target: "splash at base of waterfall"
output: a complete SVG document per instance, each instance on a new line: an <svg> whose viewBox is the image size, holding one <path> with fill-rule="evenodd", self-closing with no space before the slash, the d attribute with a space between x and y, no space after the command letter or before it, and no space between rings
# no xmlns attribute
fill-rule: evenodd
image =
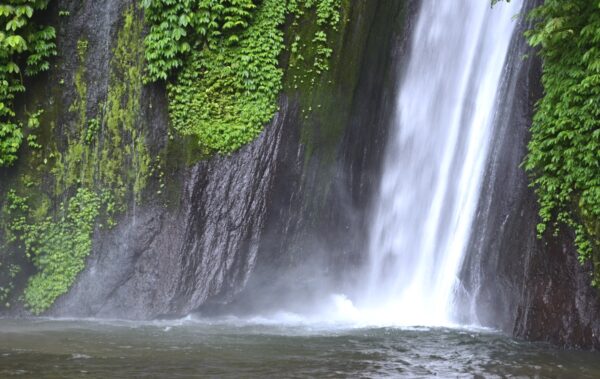
<svg viewBox="0 0 600 379"><path fill-rule="evenodd" d="M490 330L476 325L461 325L448 320L443 312L438 309L427 309L428 302L415 299L409 302L414 307L406 308L407 299L391 303L368 305L353 302L346 294L332 294L323 298L319 305L311 309L306 309L302 312L285 310L245 317L233 316L222 317L216 320L240 324L277 325L294 326L306 326L316 329L341 329L374 328L386 327L407 330L417 330L424 327L473 328L480 330ZM192 316L207 320L215 320L210 318L205 319L200 316Z"/></svg>
<svg viewBox="0 0 600 379"><path fill-rule="evenodd" d="M319 316L324 320L331 320L329 322L350 325L357 327L395 327L399 328L431 326L448 327L458 327L459 325L450 321L446 316L445 309L434 309L430 308L431 304L425 299L420 299L416 296L409 298L403 298L385 303L376 303L369 305L352 302L346 295L340 294L335 294L330 297L330 304L329 309L325 308L324 312Z"/></svg>

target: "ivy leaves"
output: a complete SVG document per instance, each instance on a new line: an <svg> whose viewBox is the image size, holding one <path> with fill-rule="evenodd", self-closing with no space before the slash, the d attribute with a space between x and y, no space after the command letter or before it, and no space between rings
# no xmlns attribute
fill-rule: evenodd
<svg viewBox="0 0 600 379"><path fill-rule="evenodd" d="M560 224L565 224L575 229L577 246L581 263L592 262L594 269L593 283L600 286L600 258L598 251L600 247L600 9L597 1L577 0L572 1L546 0L544 4L531 12L530 16L535 22L534 28L526 33L530 44L540 48L539 52L543 60L543 76L544 96L537 105L532 128L532 136L524 167L529 171L539 200L541 221L537 231L542 235L551 224L555 231Z"/></svg>
<svg viewBox="0 0 600 379"><path fill-rule="evenodd" d="M185 59L193 50L197 51L203 49L205 45L211 48L216 48L223 35L228 43L233 44L239 41L239 37L236 32L247 28L255 6L252 0L185 0L181 1L169 0L158 0L154 1L144 0L142 3L146 10L145 14L147 22L151 25L149 33L145 40L147 67L147 76L150 81L167 80L175 70L182 67Z"/></svg>
<svg viewBox="0 0 600 379"><path fill-rule="evenodd" d="M278 67L278 56L283 47L283 33L277 28L285 21L285 4L277 0L267 0L258 12L254 23L240 35L238 45L232 47L230 39L220 41L218 48L195 51L190 58L188 65L179 74L175 83L168 86L168 90L170 102L169 107L173 127L182 134L196 136L203 148L209 152L229 153L254 139L277 110L276 97L281 88L282 72Z"/></svg>
<svg viewBox="0 0 600 379"><path fill-rule="evenodd" d="M189 16L192 11L190 6L195 2L192 0L174 1L164 0L159 1L143 1L146 8L145 16L148 22L151 26L150 31L145 39L145 52L147 63L147 75L150 81L166 80L173 70L183 65L183 57L192 49L187 39L187 29Z"/></svg>
<svg viewBox="0 0 600 379"><path fill-rule="evenodd" d="M16 94L26 91L22 81L22 74L32 76L49 69L48 59L56 54L55 36L55 29L50 26L38 26L31 22L35 12L46 8L50 0L9 0L5 3L0 5L0 167L12 165L16 160L18 150L23 140L23 133L21 125L16 122L13 102Z"/></svg>
<svg viewBox="0 0 600 379"><path fill-rule="evenodd" d="M9 229L10 233L14 235L13 239L24 244L26 256L32 261L38 272L30 278L24 294L25 303L34 314L39 314L48 309L59 296L67 292L79 273L85 266L85 259L91 250L92 244L92 235L96 219L99 214L102 202L100 196L84 188L80 188L75 196L61 206L58 218L48 217L41 220L31 220L31 212L27 204L27 199L19 196L12 190L8 195L8 215L13 216Z"/></svg>
<svg viewBox="0 0 600 379"><path fill-rule="evenodd" d="M279 66L279 56L285 48L282 27L288 15L293 14L296 20L307 10L315 11L314 21L317 30L313 39L307 42L315 47L314 70L319 74L327 69L332 50L328 46L325 28L335 29L340 20L341 6L339 0L265 0L257 7L252 0L160 0L154 1L144 0L143 4L146 8L146 19L150 25L150 32L146 38L147 81L168 80L169 110L172 126L182 135L195 137L203 150L208 154L215 153L229 154L254 139L261 132L263 125L271 120L277 110L277 96L281 90L283 73Z"/></svg>
<svg viewBox="0 0 600 379"><path fill-rule="evenodd" d="M55 27L48 26L44 27L41 27L27 35L27 42L30 47L30 51L26 60L26 74L29 76L33 76L43 71L47 71L50 67L48 59L51 57L56 55L56 46L54 42L56 37Z"/></svg>

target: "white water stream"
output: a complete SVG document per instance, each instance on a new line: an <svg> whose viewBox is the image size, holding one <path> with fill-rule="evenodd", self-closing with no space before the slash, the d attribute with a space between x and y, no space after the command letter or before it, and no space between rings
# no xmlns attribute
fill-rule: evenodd
<svg viewBox="0 0 600 379"><path fill-rule="evenodd" d="M408 65L401 83L394 122L387 148L382 180L373 211L369 247L369 264L364 292L346 314L373 324L412 325L452 325L454 288L469 239L470 229L477 204L492 131L498 91L509 46L516 22L513 18L520 10L522 3L516 0L490 7L490 0L426 0L421 3L416 27L413 33ZM348 308L343 299L337 299L340 306Z"/></svg>

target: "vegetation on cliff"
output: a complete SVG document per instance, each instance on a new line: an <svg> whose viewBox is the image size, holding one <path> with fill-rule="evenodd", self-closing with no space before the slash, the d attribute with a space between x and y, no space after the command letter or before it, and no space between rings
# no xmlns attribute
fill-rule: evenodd
<svg viewBox="0 0 600 379"><path fill-rule="evenodd" d="M17 153L24 139L24 129L26 125L17 120L14 105L15 96L25 91L24 76L32 76L49 69L48 59L56 54L55 35L55 29L51 26L39 25L33 21L34 15L39 11L45 10L50 0L10 0L0 3L0 167L13 165L17 158Z"/></svg>
<svg viewBox="0 0 600 379"><path fill-rule="evenodd" d="M26 256L32 261L38 272L30 278L24 293L24 300L32 312L40 313L48 308L55 300L59 296L67 292L77 275L85 266L85 259L88 255L92 244L91 238L94 229L95 221L99 214L101 203L100 197L91 191L81 188L74 197L60 207L57 217L46 216L40 220L31 219L32 214L29 210L27 199L20 197L13 192L9 192L7 212L12 216L10 227L10 237L23 243Z"/></svg>
<svg viewBox="0 0 600 379"><path fill-rule="evenodd" d="M106 96L94 101L90 98L89 63L97 43L80 34L76 42L60 48L73 48L73 58L58 57L75 65L72 76L61 78L56 88L71 86L73 96L59 102L61 91L53 91L49 101L32 96L17 100L22 106L40 110L27 115L15 111L15 93L24 90L20 63L30 75L49 69L48 58L56 54L54 29L25 23L34 15L28 11L45 9L49 1L15 1L15 5L0 7L0 20L11 26L10 16L19 21L20 40L28 44L12 50L3 47L1 59L6 59L5 70L0 74L14 85L1 100L0 166L13 164L19 154L20 162L13 172L17 173L3 189L7 191L0 218L0 307L10 307L9 299L16 299L15 289L23 290L20 300L35 314L44 312L71 287L91 251L93 233L116 224L115 217L140 201L150 175L157 174L157 194L165 184L159 155L150 156L140 99L144 82L162 81L167 87L171 125L176 132L195 140L205 156L214 153L229 153L255 138L277 110L277 97L282 88L283 72L280 63L286 44L290 51L287 58L296 62L306 59L315 76L325 71L331 52L328 34L335 30L340 20L341 0L266 0L258 4L250 0L140 1L149 27L147 37L143 36L142 12L135 6L126 8L111 55ZM283 26L287 21L310 32L287 41ZM55 9L61 17L70 17L70 11ZM32 131L41 136L38 142Z"/></svg>
<svg viewBox="0 0 600 379"><path fill-rule="evenodd" d="M58 297L68 291L80 271L84 269L86 259L91 251L93 232L114 226L116 216L141 200L141 195L147 184L147 180L158 164L150 156L145 138L145 129L140 117L144 58L142 29L143 25L140 15L132 7L125 10L112 53L106 96L96 108L88 104L88 71L91 45L85 36L78 36L73 62L77 65L72 78L73 96L68 98L65 110L55 110L62 105L55 99L45 103L30 98L28 104L47 107L46 112L37 112L29 118L29 128L38 130L44 141L31 141L22 148L17 175L12 182L0 218L0 232L4 237L0 249L0 301L5 308L11 306L9 301L21 268L18 264L28 260L36 271L28 277L21 301L34 313L38 314L48 309Z"/></svg>
<svg viewBox="0 0 600 379"><path fill-rule="evenodd" d="M534 22L534 27L525 34L531 45L539 48L539 53L543 61L542 83L544 88L544 95L537 105L531 131L532 135L525 163L525 167L530 174L539 200L541 221L538 227L540 236L550 225L556 233L560 225L567 225L577 233L575 239L581 263L592 262L594 269L593 283L600 286L600 258L599 254L600 240L600 5L598 1L584 0L546 0L543 5L536 8L529 15Z"/></svg>
<svg viewBox="0 0 600 379"><path fill-rule="evenodd" d="M279 66L279 58L284 49L284 34L281 27L290 15L296 24L306 14L314 11L316 28L310 41L302 41L313 46L312 60L317 73L327 70L327 61L331 54L331 49L328 45L328 33L335 29L340 20L340 0L266 0L259 5L250 0L221 0L217 1L195 0L179 1L161 0L157 1L144 1L147 21L150 25L150 31L145 40L147 63L147 76L149 81L168 80L169 112L173 128L184 136L194 136L205 153L231 153L255 138L277 110L277 97L282 88L283 71ZM291 54L299 55L300 35L292 41Z"/></svg>

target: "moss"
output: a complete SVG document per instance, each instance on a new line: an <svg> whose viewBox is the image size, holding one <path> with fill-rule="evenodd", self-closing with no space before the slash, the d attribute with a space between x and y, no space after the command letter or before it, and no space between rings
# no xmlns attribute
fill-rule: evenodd
<svg viewBox="0 0 600 379"><path fill-rule="evenodd" d="M292 12L292 20L286 31L286 43L289 55L284 86L286 93L299 93L305 96L310 96L318 83L326 79L331 66L339 63L333 58L334 53L339 55L345 27L347 23L347 15L350 5L348 1L335 0L316 2L311 1L297 2L296 8Z"/></svg>
<svg viewBox="0 0 600 379"><path fill-rule="evenodd" d="M140 202L142 190L146 187L149 170L150 158L146 145L144 130L139 128L139 119L141 92L143 81L142 75L144 55L143 46L139 43L142 39L142 25L139 19L135 18L132 9L125 14L123 29L119 33L112 63L111 80L105 107L106 111L103 120L104 126L103 147L99 158L103 165L99 169L99 180L105 185L114 189L119 203L125 198L126 193L132 190L136 202Z"/></svg>
<svg viewBox="0 0 600 379"><path fill-rule="evenodd" d="M77 41L76 52L79 64L74 76L73 82L76 96L68 110L76 115L75 130L67 132L67 150L63 155L57 151L55 155L59 157L52 172L55 177L55 195L59 196L67 189L76 184L91 184L92 179L89 176L81 175L86 172L81 162L87 162L89 158L88 150L85 146L79 134L83 135L87 122L87 99L88 93L86 77L86 60L88 49L88 42L85 38Z"/></svg>
<svg viewBox="0 0 600 379"><path fill-rule="evenodd" d="M85 265L85 259L91 250L93 233L96 227L115 225L114 216L126 209L129 200L140 202L151 171L151 159L145 142L145 131L139 121L144 55L142 41L142 22L132 7L125 12L113 54L107 96L98 114L90 118L87 100L86 62L89 49L87 40L83 39L77 43L77 57L79 64L73 79L75 98L68 109L74 115L72 123L58 127L59 111L49 110L40 121L44 143L42 149L35 150L27 157L27 165L20 165L15 181L10 184L13 212L3 212L0 222L5 235L4 251L25 253L36 271L27 283L23 298L27 307L35 313L43 312L62 294L67 291ZM2 277L11 272L0 268L0 294L8 293L8 285L2 284ZM62 139L57 136L64 136L66 146L59 146ZM53 188L49 193L44 193L44 188Z"/></svg>
<svg viewBox="0 0 600 379"><path fill-rule="evenodd" d="M86 74L86 59L88 48L88 41L85 39L80 39L77 43L77 56L79 61L79 65L74 77L74 84L76 89L77 97L74 101L69 110L78 114L80 126L86 124L87 108L87 84L85 76Z"/></svg>
<svg viewBox="0 0 600 379"><path fill-rule="evenodd" d="M111 70L107 97L101 109L101 113L88 120L86 103L87 91L85 76L85 56L87 49L87 43L78 43L78 55L81 65L75 76L75 85L77 96L70 109L78 115L76 126L69 134L67 148L65 154L55 153L59 157L53 171L56 178L56 196L74 187L101 188L110 188L114 195L117 208L124 211L128 193L132 192L136 201L140 201L142 191L146 185L150 160L145 141L144 132L139 126L138 118L142 85L143 49L141 43L142 24L135 16L133 9L129 9L124 15L123 27L119 33L111 64Z"/></svg>
<svg viewBox="0 0 600 379"><path fill-rule="evenodd" d="M344 45L345 41L351 40L353 36L349 36L349 16L353 10L361 4L355 5L346 0L339 2L339 18L326 22L320 21L317 13L306 10L297 13L286 33L286 39L290 47L284 84L285 92L294 95L301 104L301 141L305 147L305 165L311 160L318 144L322 163L328 165L333 160L347 122L345 115L349 113L340 110L349 110L353 98L352 94L358 77L358 64L351 59L356 52L354 45L350 50ZM314 37L325 33L325 39ZM359 41L353 44L359 47L364 44ZM326 55L328 64L324 64Z"/></svg>
<svg viewBox="0 0 600 379"><path fill-rule="evenodd" d="M389 70L385 62L377 56L384 51L390 51L393 40L391 32L397 28L397 22L407 18L408 5L403 2L387 1L377 5L367 2L354 2L343 0L341 11L342 18L336 30L332 29L329 43L333 51L328 70L320 75L314 82L308 76L301 84L297 80L298 75L302 75L308 68L308 64L299 65L293 61L293 55L290 51L289 68L286 72L285 83L286 92L300 103L301 112L299 121L301 130L300 138L304 148L304 173L301 180L310 181L306 185L314 189L308 193L302 203L306 208L305 214L321 214L315 210L322 209L331 198L330 193L333 184L332 169L338 169L335 165L345 134L353 122L351 117L356 116L353 107L358 105L357 100L365 101L358 90L369 89L358 82L363 75L362 69L377 70L378 75L393 75L394 70ZM315 31L310 21L293 23L286 39L293 40L295 35L310 35ZM391 78L375 82L390 85L395 82ZM310 56L310 50L315 47L308 44L303 48L309 51L301 54ZM367 76L368 80L365 84L374 80ZM319 222L319 220L309 220L308 222Z"/></svg>

